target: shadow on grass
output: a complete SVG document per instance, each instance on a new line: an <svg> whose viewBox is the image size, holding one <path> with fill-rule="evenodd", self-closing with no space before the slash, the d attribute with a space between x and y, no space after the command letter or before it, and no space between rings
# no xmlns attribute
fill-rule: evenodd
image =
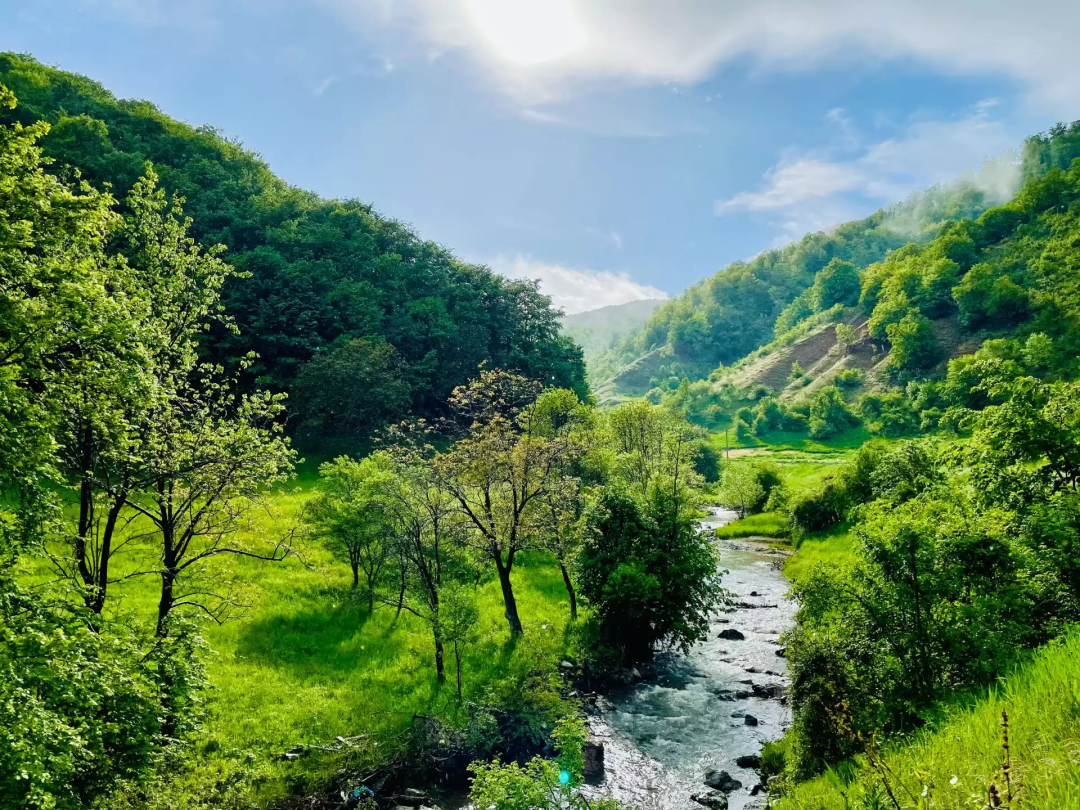
<svg viewBox="0 0 1080 810"><path fill-rule="evenodd" d="M365 609L358 611L355 605L346 603L319 609L310 609L288 614L273 614L248 623L238 636L236 654L267 666L293 669L306 676L327 672L353 672L364 665L366 659L396 657L405 645L406 632L395 630L392 621L380 633L374 616ZM369 644L364 644L364 637L376 634L378 638L369 638Z"/></svg>

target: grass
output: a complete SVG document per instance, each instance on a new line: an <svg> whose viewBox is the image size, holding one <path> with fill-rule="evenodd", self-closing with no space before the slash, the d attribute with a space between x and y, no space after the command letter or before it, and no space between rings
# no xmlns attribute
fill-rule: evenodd
<svg viewBox="0 0 1080 810"><path fill-rule="evenodd" d="M433 643L429 626L407 612L396 618L392 607L379 607L369 616L365 601L350 593L351 574L346 564L323 546L312 543L303 548L304 564L294 558L275 564L230 556L212 561L242 587L251 606L245 618L203 628L211 651L207 670L213 687L208 704L208 715L199 748L209 753L198 766L208 774L216 771L215 759L255 756L269 771L258 801L268 802L313 779L317 781L329 764L315 756L291 763L275 761L278 754L300 743L328 744L338 735L392 734L406 728L415 713L457 713L453 655L447 654L447 683L439 684L435 676ZM463 665L465 700L475 699L496 682L554 668L567 649L568 598L555 560L539 552L518 554L512 578L526 636L518 643L510 643L498 581L490 578L477 589L481 616L478 640L464 648ZM111 585L107 611L152 629L159 583L150 575ZM285 499L274 518L262 513L248 531L248 542L257 535L278 536L292 523L314 480L313 469L304 467L297 496ZM131 571L154 556L152 541L143 538L114 560L114 571ZM27 570L27 579L43 579L44 570Z"/></svg>
<svg viewBox="0 0 1080 810"><path fill-rule="evenodd" d="M1019 801L1012 806L1032 810L1057 810L1080 807L1080 631L1074 629L1059 643L1048 644L974 704L947 710L943 719L909 739L892 744L882 752L892 789L903 806L947 810L985 806L991 780L1004 792L1001 770L1003 759L1001 718L1003 709L1008 712L1014 796L1019 784ZM853 773L831 772L797 786L773 806L780 810L834 810L890 806L887 799L874 803L874 795L880 793L880 776L864 763L857 763Z"/></svg>
<svg viewBox="0 0 1080 810"><path fill-rule="evenodd" d="M786 516L781 512L777 511L771 511L745 517L715 531L716 537L729 539L751 537L781 538L787 534Z"/></svg>
<svg viewBox="0 0 1080 810"><path fill-rule="evenodd" d="M795 554L788 558L784 568L784 573L791 581L796 581L817 565L835 566L854 561L853 543L854 539L850 524L845 523L824 531L808 535L801 541Z"/></svg>

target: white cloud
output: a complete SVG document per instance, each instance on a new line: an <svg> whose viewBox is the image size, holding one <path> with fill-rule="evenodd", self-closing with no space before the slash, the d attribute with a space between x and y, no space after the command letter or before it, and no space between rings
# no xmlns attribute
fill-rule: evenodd
<svg viewBox="0 0 1080 810"><path fill-rule="evenodd" d="M994 104L980 101L961 119L949 121L915 120L897 137L870 144L848 118L834 110L825 116L839 127L834 145L811 152L786 154L777 165L766 171L761 189L739 193L715 204L714 211L719 217L736 211L771 212L779 216L783 242L809 231L820 230L867 213L875 207L906 198L911 193L964 176L981 187L993 200L1004 201L1016 190L1019 168L1011 161L997 161L975 175L985 156L1001 154L1014 144L1002 125L988 116Z"/></svg>
<svg viewBox="0 0 1080 810"><path fill-rule="evenodd" d="M563 308L567 315L636 300L668 298L667 293L654 287L636 282L625 273L616 273L608 271L576 270L518 255L513 257L501 256L489 263L493 270L503 276L515 279L539 279L541 291L550 296L555 306Z"/></svg>
<svg viewBox="0 0 1080 810"><path fill-rule="evenodd" d="M609 238L614 247L619 250L623 250L623 240L620 234L616 231L612 231L609 235Z"/></svg>
<svg viewBox="0 0 1080 810"><path fill-rule="evenodd" d="M1075 69L1075 32L1080 26L1080 3L1063 0L948 0L898 0L889 4L850 0L762 0L758 2L724 3L708 0L363 0L322 0L338 6L369 28L372 20L406 31L428 51L463 50L485 66L504 87L519 95L536 96L564 93L573 81L609 78L641 82L696 82L724 64L749 57L760 69L803 70L825 63L914 59L944 71L972 75L1003 74L1026 84L1033 96L1063 112L1073 112L1080 99L1080 74Z"/></svg>

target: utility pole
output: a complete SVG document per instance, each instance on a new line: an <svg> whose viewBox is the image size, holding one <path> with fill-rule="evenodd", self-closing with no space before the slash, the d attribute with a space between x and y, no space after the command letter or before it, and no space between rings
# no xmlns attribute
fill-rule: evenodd
<svg viewBox="0 0 1080 810"><path fill-rule="evenodd" d="M730 458L729 451L729 443L728 438L729 428L725 428L725 458L728 459Z"/></svg>

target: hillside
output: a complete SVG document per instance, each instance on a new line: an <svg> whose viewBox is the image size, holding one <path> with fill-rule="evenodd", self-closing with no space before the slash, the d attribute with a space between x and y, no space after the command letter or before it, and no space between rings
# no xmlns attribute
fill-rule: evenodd
<svg viewBox="0 0 1080 810"><path fill-rule="evenodd" d="M643 326L655 310L665 302L660 299L647 299L602 307L598 309L563 316L562 332L582 347L587 365L593 364L616 343Z"/></svg>
<svg viewBox="0 0 1080 810"><path fill-rule="evenodd" d="M660 307L641 330L632 334L594 363L602 387L615 397L640 394L646 369L653 386L669 378L703 379L716 367L732 365L826 307L814 305L812 288L819 272L835 260L851 265L860 273L905 246L929 243L951 222L975 219L990 208L1007 202L1012 193L1002 198L976 175L932 188L859 221L844 223L829 233L814 233L782 248L766 251L750 261L734 263ZM1015 175L1014 192L1022 181L1042 176L1053 168L1066 169L1076 152L1076 125L1027 139L1019 164L1009 170ZM983 169L1000 173L999 165Z"/></svg>
<svg viewBox="0 0 1080 810"><path fill-rule="evenodd" d="M224 258L244 275L227 280L221 301L238 330L214 328L202 343L204 358L231 367L251 351L258 357L245 376L246 384L290 393L291 426L310 439L341 437L362 439L383 422L408 415L431 416L441 413L448 393L474 375L479 364L511 369L586 393L581 350L559 332L559 314L533 282L507 280L480 266L460 262L453 254L357 199L330 200L294 187L274 175L263 160L211 126L194 127L175 120L146 101L118 99L95 81L10 53L0 55L0 81L18 97L18 108L0 113L0 124L46 122L51 126L41 144L60 172L77 170L83 179L123 200L151 161L165 189L185 197L184 212L192 219L191 234L201 245L224 245ZM357 379L378 385L383 395L373 399Z"/></svg>

